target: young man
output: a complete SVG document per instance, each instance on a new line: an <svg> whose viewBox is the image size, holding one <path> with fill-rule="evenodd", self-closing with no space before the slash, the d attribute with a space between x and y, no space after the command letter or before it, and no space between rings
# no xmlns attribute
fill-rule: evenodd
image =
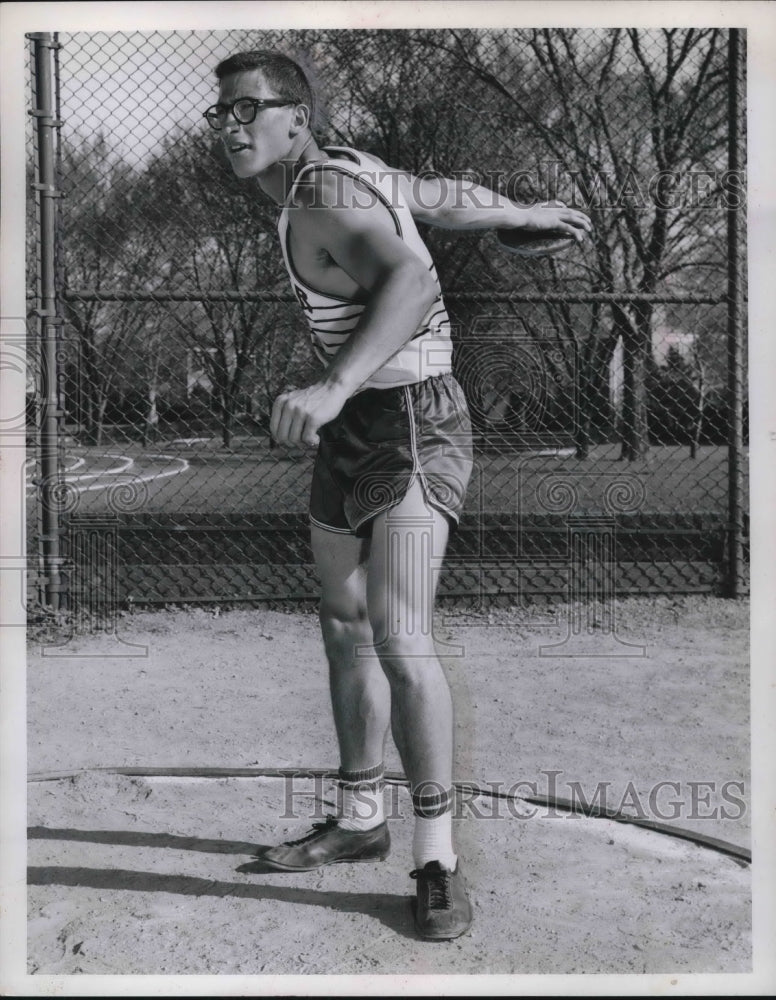
<svg viewBox="0 0 776 1000"><path fill-rule="evenodd" d="M219 102L205 113L210 125L219 131L235 175L254 179L281 208L278 229L291 284L308 320L313 347L325 367L316 383L281 394L274 404L270 430L279 444L318 447L310 501L311 541L321 585L320 621L330 674L331 699L340 755L341 812L301 839L267 850L262 861L281 871L304 871L335 862L383 860L391 846L383 808L383 749L389 725L409 781L415 815L413 878L417 881L416 926L422 937L444 939L459 936L471 924L471 909L451 836L453 723L450 691L435 652L431 625L436 578L451 526L458 522L471 469L471 434L464 394L451 375L450 325L432 261L413 220L451 228L525 227L535 231L562 230L580 239L589 227L587 216L568 208L521 208L488 190L443 180L419 180L359 151L319 148L310 129L314 94L297 63L271 50L236 54L218 65Z"/></svg>

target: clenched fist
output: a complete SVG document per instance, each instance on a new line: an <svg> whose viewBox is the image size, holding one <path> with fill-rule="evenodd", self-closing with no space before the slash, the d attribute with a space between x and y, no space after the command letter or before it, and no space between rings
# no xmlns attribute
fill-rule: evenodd
<svg viewBox="0 0 776 1000"><path fill-rule="evenodd" d="M305 388L289 390L279 395L274 403L271 417L270 432L277 443L289 446L306 445L314 448L318 443L318 429L336 417L340 412L348 396L342 390L327 384L318 383Z"/></svg>

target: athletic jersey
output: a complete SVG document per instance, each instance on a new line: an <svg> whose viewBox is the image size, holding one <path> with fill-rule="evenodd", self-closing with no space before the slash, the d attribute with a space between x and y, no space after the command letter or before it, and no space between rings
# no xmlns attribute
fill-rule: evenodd
<svg viewBox="0 0 776 1000"><path fill-rule="evenodd" d="M436 270L431 256L416 227L410 211L400 194L395 176L369 154L340 147L327 147L323 151L327 159L310 162L301 168L283 206L278 223L278 231L283 255L294 292L305 313L314 350L320 361L327 364L357 324L365 308L365 304L317 290L306 283L295 271L289 246L288 208L300 183L311 180L313 172L327 170L357 178L390 212L397 234L427 266L438 288L438 294L411 338L364 383L360 388L396 386L420 382L429 377L451 371L452 349L449 318L443 301ZM359 188L356 203L368 195Z"/></svg>

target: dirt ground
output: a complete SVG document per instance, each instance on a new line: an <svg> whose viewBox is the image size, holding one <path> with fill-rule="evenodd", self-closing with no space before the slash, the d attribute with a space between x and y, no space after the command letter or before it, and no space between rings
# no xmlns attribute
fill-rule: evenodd
<svg viewBox="0 0 776 1000"><path fill-rule="evenodd" d="M96 770L109 767L336 768L337 755L315 615L294 613L200 609L138 613L120 618L117 634L82 635L60 646L31 644L28 661L29 973L34 974L215 974L733 973L751 970L749 865L705 846L612 820L589 818L530 804L524 796L606 793L606 805L748 848L749 842L748 607L706 596L618 602L616 639L596 627L588 637L569 637L568 608L546 613L517 610L439 612L434 630L456 703L456 779L500 794L461 795L455 838L476 911L473 929L455 942L428 943L415 936L410 910L411 810L406 787L390 782L387 791L394 850L384 864L339 865L302 875L268 873L253 856L259 846L304 833L335 792L331 781L306 777L133 777ZM389 771L402 769L392 745L385 759Z"/></svg>

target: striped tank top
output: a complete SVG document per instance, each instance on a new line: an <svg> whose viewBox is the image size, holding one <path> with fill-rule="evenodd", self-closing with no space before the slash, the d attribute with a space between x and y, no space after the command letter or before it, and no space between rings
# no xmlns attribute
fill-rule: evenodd
<svg viewBox="0 0 776 1000"><path fill-rule="evenodd" d="M361 388L382 388L421 382L430 377L451 371L452 351L450 324L433 260L415 225L410 210L401 196L395 175L368 154L343 147L328 147L322 150L328 159L309 162L300 170L283 206L278 222L278 230L283 256L294 292L304 311L309 327L312 346L320 361L327 365L357 324L365 308L364 304L319 291L306 283L295 270L289 246L288 209L296 189L303 182L310 183L314 171L333 171L356 178L389 210L397 234L426 265L437 285L438 294L410 339L363 384ZM359 187L358 202L366 193Z"/></svg>

